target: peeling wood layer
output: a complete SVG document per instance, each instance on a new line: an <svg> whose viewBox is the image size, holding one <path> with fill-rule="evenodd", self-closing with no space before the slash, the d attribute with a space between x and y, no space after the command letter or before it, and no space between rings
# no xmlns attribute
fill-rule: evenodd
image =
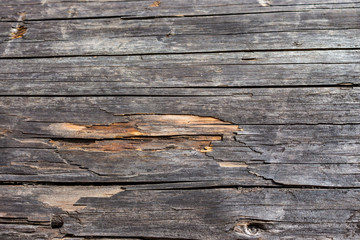
<svg viewBox="0 0 360 240"><path fill-rule="evenodd" d="M69 141L63 140L50 140L50 143L62 150L78 150L98 152L106 151L110 152L131 151L165 151L170 149L191 150L196 150L202 152L207 152L212 151L211 142L214 140L221 141L221 137L214 137L210 136L208 137L200 137L200 141L195 137L177 137L165 139L153 137L154 138L136 138L132 140L109 140L97 141L95 140L90 142L82 141L84 142L73 140Z"/></svg>
<svg viewBox="0 0 360 240"><path fill-rule="evenodd" d="M188 115L158 115L154 114L148 115L139 115L134 115L129 117L129 122L119 123L113 123L109 125L95 125L87 126L69 123L56 123L50 124L48 128L52 134L57 137L70 138L97 139L110 139L141 137L164 137L179 136L199 136L200 138L202 134L205 141L208 134L211 140L211 135L216 136L229 135L238 130L238 126L212 117L204 117Z"/></svg>
<svg viewBox="0 0 360 240"><path fill-rule="evenodd" d="M130 117L129 122L119 123L115 123L108 125L93 125L87 126L68 123L56 123L50 124L48 128L57 140L50 140L50 143L60 149L82 150L89 151L108 151L112 152L127 151L162 151L172 149L182 149L189 150L193 149L204 153L212 151L212 141L221 141L224 136L228 137L238 130L238 126L214 118L185 115L135 115ZM81 141L90 139L92 141Z"/></svg>
<svg viewBox="0 0 360 240"><path fill-rule="evenodd" d="M125 191L120 187L93 187L89 188L79 187L72 187L73 192L69 193L69 190L65 188L55 188L50 195L48 192L41 194L39 194L38 199L42 203L51 207L55 207L60 208L65 211L76 211L84 208L87 206L76 205L77 201L82 197L103 198L110 197L120 192Z"/></svg>

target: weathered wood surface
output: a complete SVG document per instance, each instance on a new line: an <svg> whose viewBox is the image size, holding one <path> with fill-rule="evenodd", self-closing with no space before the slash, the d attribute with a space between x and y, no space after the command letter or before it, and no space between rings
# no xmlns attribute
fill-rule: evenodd
<svg viewBox="0 0 360 240"><path fill-rule="evenodd" d="M130 1L124 0L120 1L104 0L83 2L50 0L4 0L0 3L2 7L0 11L2 21L11 21L18 20L14 13L26 11L28 20L37 20L91 18L118 17L131 18L160 17L199 16L233 14L242 14L270 12L300 12L318 9L342 9L355 8L359 7L359 2L352 0L330 0L332 1L319 0L310 2L305 0L287 0L267 1L269 0L260 1L244 0L235 2L231 0L191 0L186 2L179 0L162 0L158 6L152 4L155 2L141 0L135 1Z"/></svg>
<svg viewBox="0 0 360 240"><path fill-rule="evenodd" d="M315 9L311 11L305 7L303 11L292 10L269 12L268 11L256 13L207 16L164 18L153 17L149 19L139 19L115 17L116 18L77 19L37 21L26 20L28 12L22 10L16 22L6 21L0 23L0 35L3 39L0 49L1 57L73 56L92 55L117 55L178 53L247 51L270 50L281 50L328 49L359 48L360 46L356 36L360 34L358 23L358 5L344 8ZM272 7L259 4L257 8L271 9ZM157 7L153 7L154 11L163 8L164 3ZM168 4L172 7L176 7L169 1ZM264 3L268 0L262 0L258 2ZM15 8L12 13L17 16ZM47 9L51 9L51 5L47 5ZM144 1L147 5L151 2ZM30 13L35 11L30 9Z"/></svg>
<svg viewBox="0 0 360 240"><path fill-rule="evenodd" d="M360 137L360 106L359 77L360 49L359 2L352 0L313 1L295 0L198 0L128 1L2 0L0 7L0 239L58 239L75 240L96 239L151 240L210 239L359 239Z"/></svg>
<svg viewBox="0 0 360 240"><path fill-rule="evenodd" d="M164 55L88 57L37 59L0 59L1 95L115 95L184 94L185 89L173 89L171 88L192 87L245 87L272 86L359 85L360 66L360 51L354 50L329 51L254 52L238 53L228 53ZM196 90L186 89L189 94L201 94ZM206 91L202 94L211 94Z"/></svg>
<svg viewBox="0 0 360 240"><path fill-rule="evenodd" d="M35 237L39 232L35 230L43 227L42 236L59 237L63 235L85 237L131 237L146 236L152 239L268 239L285 239L289 237L304 238L304 231L307 239L323 237L338 239L359 238L359 213L358 208L360 194L358 190L322 189L284 189L242 188L187 190L135 190L129 189L125 186L60 187L56 186L11 186L5 185L0 187L3 195L0 199L0 212L12 210L1 218L1 226L8 230L16 224L27 230L21 237ZM8 233L4 231L0 235L6 237Z"/></svg>

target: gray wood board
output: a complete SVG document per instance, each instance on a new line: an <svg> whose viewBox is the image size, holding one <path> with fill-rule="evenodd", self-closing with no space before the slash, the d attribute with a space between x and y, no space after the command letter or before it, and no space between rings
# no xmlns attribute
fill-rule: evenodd
<svg viewBox="0 0 360 240"><path fill-rule="evenodd" d="M358 77L360 73L359 61L360 57L359 51L340 50L334 51L310 51L234 53L162 55L94 57L87 57L39 59L0 59L0 95L96 95L153 95L182 94L184 90L170 88L210 87L292 86L345 85L356 85L360 83ZM187 89L186 94L212 94L209 92ZM169 88L165 90L160 88Z"/></svg>
<svg viewBox="0 0 360 240"><path fill-rule="evenodd" d="M180 0L162 0L156 8L153 4L155 1L148 0L148 1L141 0L135 1L113 1L109 0L91 1L41 0L4 0L1 2L0 15L2 21L14 21L18 20L18 12L26 12L27 15L26 20L40 20L86 18L116 17L131 18L160 17L199 16L233 14L247 14L252 13L254 14L268 12L302 12L317 9L338 9L359 8L359 2L352 0L334 0L330 1L318 0L317 1L293 0L260 1L244 0L235 2L231 0L195 0L185 2Z"/></svg>
<svg viewBox="0 0 360 240"><path fill-rule="evenodd" d="M359 87L345 87L327 88L257 88L235 89L184 89L175 95L125 96L88 97L84 96L68 97L0 97L0 113L4 116L13 116L17 119L23 119L27 121L66 122L70 123L101 124L115 123L119 115L134 114L182 114L214 117L229 122L237 124L323 124L352 124L359 123ZM6 125L17 123L16 122L1 122ZM166 89L163 89L163 94L166 94ZM169 91L174 93L174 89Z"/></svg>
<svg viewBox="0 0 360 240"><path fill-rule="evenodd" d="M1 141L4 164L1 181L68 182L195 182L204 181L206 186L210 184L256 186L271 185L286 186L299 185L333 187L355 187L359 185L359 166L357 161L359 148L358 107L359 88L270 88L198 90L198 96L96 97L1 97L2 135ZM212 93L204 96L201 91Z"/></svg>
<svg viewBox="0 0 360 240"><path fill-rule="evenodd" d="M298 239L359 239L359 210L359 189L300 189L242 188L182 190L131 190L124 186L14 186L2 185L0 189L3 194L0 198L1 229L7 229L0 233L1 239L19 239L19 231L23 239L32 239L36 237L53 238L65 236L74 238L81 237L124 238L128 237L146 239L208 239L212 240L223 239L283 239L296 237Z"/></svg>
<svg viewBox="0 0 360 240"><path fill-rule="evenodd" d="M211 16L188 18L184 17L178 18L127 19L115 18L86 19L65 21L61 20L47 21L0 22L0 34L1 38L0 51L1 57L75 56L82 55L118 55L141 54L159 54L209 52L267 50L280 50L329 49L360 48L357 39L360 30L356 22L358 18L358 9L348 9L337 9L315 10L303 12L265 13L260 16L256 14L230 16ZM19 29L20 25L27 29ZM339 25L338 19L342 19Z"/></svg>

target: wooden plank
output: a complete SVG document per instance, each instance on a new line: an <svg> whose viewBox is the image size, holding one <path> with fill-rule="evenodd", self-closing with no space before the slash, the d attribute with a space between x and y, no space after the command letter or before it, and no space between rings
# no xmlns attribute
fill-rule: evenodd
<svg viewBox="0 0 360 240"><path fill-rule="evenodd" d="M207 184L252 186L277 185L286 186L299 185L333 187L359 187L358 143L357 138L359 133L356 98L358 98L358 88L348 89L333 88L315 89L310 88L260 89L244 89L220 98L214 91L214 96L180 97L105 97L50 98L40 97L33 98L3 97L2 112L2 153L4 160L1 181L70 182L200 182ZM193 106L193 112L184 113L184 109L175 109L174 101L181 106ZM230 108L216 108L220 101L233 102ZM125 109L138 109L137 113L128 113ZM301 119L299 114L301 107L305 109ZM337 116L339 125L332 125ZM205 101L209 109L204 108ZM250 108L243 109L244 104ZM222 110L217 113L214 109ZM179 99L187 103L182 104Z"/></svg>
<svg viewBox="0 0 360 240"><path fill-rule="evenodd" d="M313 49L327 49L360 48L358 43L353 37L359 35L359 29L355 23L357 19L357 9L330 10L302 12L284 12L280 22L276 19L277 13L264 13L260 19L257 15L248 15L162 19L164 18L126 20L118 18L102 19L90 19L62 21L0 22L0 34L2 42L0 46L1 57L69 56L90 55L114 55L176 53L239 51L266 50L277 50L292 49L296 50Z"/></svg>
<svg viewBox="0 0 360 240"><path fill-rule="evenodd" d="M360 57L359 51L333 51L267 52L237 53L178 55L158 55L136 56L88 57L39 59L0 59L0 95L128 95L151 95L182 94L185 89L169 89L175 87L238 87L261 86L303 86L347 84L355 85L360 83L357 77L360 73L359 61ZM199 91L195 89L191 92L187 89L186 94L199 95ZM203 94L210 94L208 91Z"/></svg>
<svg viewBox="0 0 360 240"><path fill-rule="evenodd" d="M347 124L359 123L359 88L344 87L331 88L257 88L235 89L197 89L197 94L193 94L193 90L189 90L191 94L186 94L186 88L178 95L160 96L88 97L0 97L0 113L6 116L15 116L15 122L4 122L5 125L18 123L19 119L23 119L27 122L61 122L79 124L110 124L119 121L126 114L179 114L214 117L224 121L239 124Z"/></svg>
<svg viewBox="0 0 360 240"><path fill-rule="evenodd" d="M4 185L0 187L3 194L0 198L0 203L1 220L4 225L19 221L28 221L28 229L34 222L42 222L49 233L59 238L63 236L78 238L84 237L133 238L176 239L259 239L284 239L296 236L297 239L324 239L328 238L343 239L355 239L359 238L358 226L359 216L357 209L360 193L358 189L281 189L257 188L249 189L243 188L183 190L129 190L125 187L115 186L10 186ZM12 233L16 233L18 229L11 229L8 224L7 233L3 232L4 239ZM23 206L17 208L12 206Z"/></svg>
<svg viewBox="0 0 360 240"><path fill-rule="evenodd" d="M28 20L70 19L79 18L123 17L139 18L144 17L159 17L196 16L230 14L241 14L269 12L284 12L288 11L297 12L307 11L313 9L335 9L358 8L360 4L353 0L314 1L310 2L302 0L255 1L247 0L236 1L228 0L195 0L185 2L180 0L162 0L157 6L151 7L155 1L144 1L140 0L136 1L110 1L106 0L96 1L90 1L40 0L2 0L0 11L1 20L10 21L18 20L18 12L26 12Z"/></svg>
<svg viewBox="0 0 360 240"><path fill-rule="evenodd" d="M67 139L58 134L55 138L3 137L1 143L3 147L0 151L2 156L3 164L0 181L61 182L188 182L197 186L236 185L240 186L289 185L339 187L354 187L359 186L358 141L359 129L358 125L333 126L329 125L311 126L306 125L286 126L272 126L261 127L246 124L243 131L236 132L236 142L232 138L210 141L196 141L188 137L146 138L139 138L135 140L119 140L107 138L107 140L90 140L79 137ZM207 143L203 146L195 145Z"/></svg>

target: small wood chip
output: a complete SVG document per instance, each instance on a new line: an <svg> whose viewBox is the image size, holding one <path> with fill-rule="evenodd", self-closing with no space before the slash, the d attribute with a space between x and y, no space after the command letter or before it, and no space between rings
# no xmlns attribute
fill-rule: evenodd
<svg viewBox="0 0 360 240"><path fill-rule="evenodd" d="M159 6L161 2L160 1L156 1L154 2L149 6L152 7L158 7Z"/></svg>

